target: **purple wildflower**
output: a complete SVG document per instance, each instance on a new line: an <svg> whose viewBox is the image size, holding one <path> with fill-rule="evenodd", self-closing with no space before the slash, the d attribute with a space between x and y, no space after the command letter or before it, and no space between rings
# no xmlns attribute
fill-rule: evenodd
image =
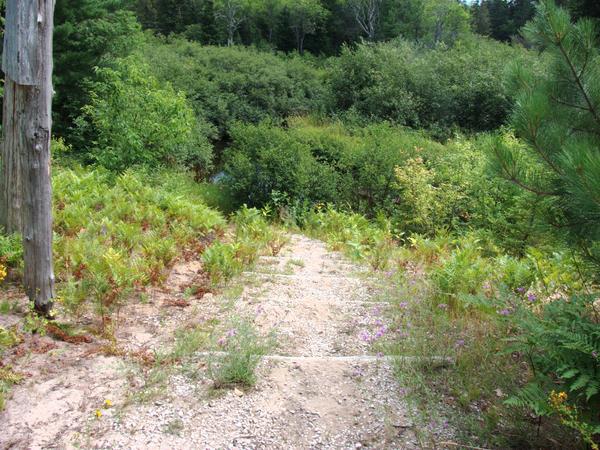
<svg viewBox="0 0 600 450"><path fill-rule="evenodd" d="M446 304L439 304L438 307L439 309L446 310L448 307L448 305Z"/></svg>
<svg viewBox="0 0 600 450"><path fill-rule="evenodd" d="M518 287L517 290L517 292L522 294L524 293L526 289L523 287Z"/></svg>
<svg viewBox="0 0 600 450"><path fill-rule="evenodd" d="M217 344L220 347L224 347L227 341L228 340L224 337L222 337L218 339Z"/></svg>
<svg viewBox="0 0 600 450"><path fill-rule="evenodd" d="M465 340L463 339L458 339L455 343L455 347L456 349L464 347L465 343Z"/></svg>
<svg viewBox="0 0 600 450"><path fill-rule="evenodd" d="M511 314L511 313L508 309L504 309L500 311L499 310L499 314L503 316L507 316Z"/></svg>
<svg viewBox="0 0 600 450"><path fill-rule="evenodd" d="M367 342L371 342L373 338L372 337L368 331L364 330L360 333L360 335L359 336L362 341Z"/></svg>
<svg viewBox="0 0 600 450"><path fill-rule="evenodd" d="M383 336L387 331L387 327L384 325L383 324L377 331L374 337L376 339L383 337Z"/></svg>
<svg viewBox="0 0 600 450"><path fill-rule="evenodd" d="M594 359L598 359L598 352L594 351L593 350L591 354Z"/></svg>
<svg viewBox="0 0 600 450"><path fill-rule="evenodd" d="M530 292L527 296L527 299L531 302L535 302L537 300L537 296L535 294L531 293Z"/></svg>
<svg viewBox="0 0 600 450"><path fill-rule="evenodd" d="M383 325L383 321L381 319L377 319L375 323L377 326L381 326Z"/></svg>
<svg viewBox="0 0 600 450"><path fill-rule="evenodd" d="M402 309L406 309L408 306L408 302L401 302L398 306Z"/></svg>
<svg viewBox="0 0 600 450"><path fill-rule="evenodd" d="M485 282L482 287L483 287L484 290L490 290L491 288L491 284L489 282Z"/></svg>
<svg viewBox="0 0 600 450"><path fill-rule="evenodd" d="M230 338L230 337L234 337L237 333L237 330L233 329L229 329L231 330L227 331L226 336Z"/></svg>

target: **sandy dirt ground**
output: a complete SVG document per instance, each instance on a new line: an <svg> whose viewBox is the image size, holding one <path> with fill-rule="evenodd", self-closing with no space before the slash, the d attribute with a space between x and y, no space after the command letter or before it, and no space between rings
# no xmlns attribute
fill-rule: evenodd
<svg viewBox="0 0 600 450"><path fill-rule="evenodd" d="M371 352L367 336L384 326L386 304L378 302L366 271L327 249L324 243L295 234L277 257L263 257L253 271L244 273L235 282L242 287L234 298L210 294L191 299L186 290L202 272L199 261L176 264L163 288L150 291L144 302L134 301L120 311L115 322L118 351L111 355L99 340L74 344L37 336L29 337L4 361L27 378L13 389L0 416L0 448L11 449L63 448L182 449L297 449L420 448L405 402L389 361ZM149 370L144 364L157 352L171 346L175 331L220 321L224 323L233 316L250 318L261 334L276 334L277 347L260 362L256 386L249 390L234 389L214 394L200 353L185 371L170 371L161 396L141 402L135 394L144 387ZM0 325L9 326L11 315L0 318Z"/></svg>

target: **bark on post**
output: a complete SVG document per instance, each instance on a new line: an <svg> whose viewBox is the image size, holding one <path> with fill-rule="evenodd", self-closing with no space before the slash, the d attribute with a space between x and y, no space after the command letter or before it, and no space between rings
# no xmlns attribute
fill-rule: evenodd
<svg viewBox="0 0 600 450"><path fill-rule="evenodd" d="M6 76L4 88L3 131L4 135L0 150L0 227L9 234L22 232L22 200L21 169L19 149L24 144L19 141L23 136L17 131L22 128L21 123L24 116L24 98L23 93L10 78Z"/></svg>
<svg viewBox="0 0 600 450"><path fill-rule="evenodd" d="M6 6L6 21L3 66L8 85L12 86L14 94L5 98L4 110L13 116L5 120L13 124L5 130L5 154L18 154L18 163L20 170L22 197L22 229L24 252L24 284L29 297L39 312L46 314L51 310L54 296L54 279L52 259L52 200L50 170L51 109L52 89L52 44L54 0L8 0Z"/></svg>

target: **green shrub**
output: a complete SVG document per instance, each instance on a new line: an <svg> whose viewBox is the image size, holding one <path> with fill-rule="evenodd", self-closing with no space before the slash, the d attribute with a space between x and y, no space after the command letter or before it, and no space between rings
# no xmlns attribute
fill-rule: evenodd
<svg viewBox="0 0 600 450"><path fill-rule="evenodd" d="M203 268L205 272L209 274L212 284L215 285L228 280L239 273L243 270L243 263L238 257L239 243L230 243L216 242L204 251L202 256Z"/></svg>
<svg viewBox="0 0 600 450"><path fill-rule="evenodd" d="M172 83L176 89L185 92L198 116L204 118L218 129L220 136L227 137L231 126L238 121L256 124L269 118L278 121L292 115L305 114L320 110L327 91L322 81L322 73L308 59L292 55L275 54L250 48L204 46L176 38L170 38L149 43L143 52L159 81Z"/></svg>
<svg viewBox="0 0 600 450"><path fill-rule="evenodd" d="M267 123L262 123L256 126L237 124L231 130L233 144L225 156L225 171L227 175L227 183L239 204L246 203L252 206L262 207L270 201L273 191L284 192L294 199L308 199L312 201L333 200L337 183L335 171L325 165L319 164L312 154L309 146L284 130Z"/></svg>
<svg viewBox="0 0 600 450"><path fill-rule="evenodd" d="M366 261L373 270L383 270L387 268L395 244L392 237L388 221L381 215L378 224L371 223L363 215L339 212L331 208L323 208L319 207L305 215L303 228L309 233L326 241L335 250L344 251L353 259Z"/></svg>
<svg viewBox="0 0 600 450"><path fill-rule="evenodd" d="M151 75L149 66L133 57L113 61L111 67L104 67L97 70L95 80L89 84L91 102L82 109L82 115L76 120L82 144L87 148L88 157L109 169L121 172L130 167L140 165L152 167L177 164L190 167L206 169L211 163L211 149L207 139L211 128L197 120L183 93L177 92L168 84L162 85Z"/></svg>
<svg viewBox="0 0 600 450"><path fill-rule="evenodd" d="M267 210L260 211L254 208L248 208L245 204L231 217L231 221L236 227L236 240L241 243L242 247L254 243L258 248L255 254L264 249L269 252L269 256L276 256L288 240L284 232L278 229L267 221ZM245 261L245 264L249 264L255 261Z"/></svg>
<svg viewBox="0 0 600 450"><path fill-rule="evenodd" d="M392 127L386 124L374 125L364 128L348 129L338 124L316 125L305 119L289 120L290 127L285 130L268 123L256 125L236 125L232 130L233 145L224 155L225 162L226 182L238 202L260 207L266 205L276 195L296 204L335 203L374 216L378 210L391 210L394 205L394 168L401 164L415 147L436 146L419 134Z"/></svg>
<svg viewBox="0 0 600 450"><path fill-rule="evenodd" d="M490 280L493 275L493 270L490 264L482 256L482 248L480 243L476 238L468 237L460 241L450 254L442 259L437 266L432 269L430 275L435 291L435 297L438 303L460 308L462 296L475 295L481 292L486 281Z"/></svg>
<svg viewBox="0 0 600 450"><path fill-rule="evenodd" d="M504 84L503 74L506 61L524 60L530 63L535 60L523 50L482 38L471 37L463 40L450 47L440 46L432 48L422 47L400 40L374 44L360 44L354 49L344 48L340 57L331 61L330 85L335 109L354 111L367 118L393 121L398 124L444 131L456 126L469 130L490 130L501 126L508 116L512 103L508 89Z"/></svg>
<svg viewBox="0 0 600 450"><path fill-rule="evenodd" d="M285 130L266 122L256 125L237 125L232 129L233 145L225 153L225 184L239 205L244 203L262 208L269 203L283 219L301 225L307 212L316 204L322 203L374 217L380 212L389 217L397 234L418 234L433 236L442 229L462 233L477 230L482 240L490 241L517 256L523 256L529 246L544 246L546 242L558 240L556 232L540 225L537 215L552 213L548 205L495 175L491 167L490 147L493 139L486 135L469 139L457 138L443 145L435 142L420 133L385 124L370 125L365 127L344 126L339 123L320 123L314 119L290 119ZM522 145L511 134L504 133L499 136L506 144L515 148Z"/></svg>

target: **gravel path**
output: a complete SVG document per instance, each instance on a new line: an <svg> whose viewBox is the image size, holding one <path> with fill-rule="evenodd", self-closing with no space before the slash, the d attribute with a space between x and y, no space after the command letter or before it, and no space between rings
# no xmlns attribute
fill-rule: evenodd
<svg viewBox="0 0 600 450"><path fill-rule="evenodd" d="M202 355L198 355L194 375L179 373L170 377L161 400L145 403L119 401L136 387L136 377L119 368L118 359L104 358L85 362L89 392L95 392L94 401L84 407L85 393L77 391L86 380L63 381L52 388L69 401L68 394L74 397L68 411L68 427L53 415L24 427L14 423L19 413L28 415L10 401L0 420L8 420L12 442L0 437L0 447L14 448L241 449L300 449L419 448L401 393L388 359L372 354L370 342L384 326L382 311L387 305L371 301L374 293L364 270L327 249L324 243L295 234L278 257L262 258L255 271L243 274L245 289L229 309L224 307L220 296L207 296L193 306L196 313L152 320L130 326L125 334L134 344L141 334L151 349L164 344L175 324L189 323L207 315L251 317L262 334L277 333L278 347L259 365L257 386L246 392L235 389L217 397L211 395L210 382L202 373ZM112 398L116 407L104 409L101 421L91 417L92 403L99 403L103 397ZM41 400L24 387L15 393L15 397L40 409ZM197 270L175 269L177 282L184 286L186 276L193 277ZM151 337L162 328L161 339ZM34 438L36 427L44 439Z"/></svg>

